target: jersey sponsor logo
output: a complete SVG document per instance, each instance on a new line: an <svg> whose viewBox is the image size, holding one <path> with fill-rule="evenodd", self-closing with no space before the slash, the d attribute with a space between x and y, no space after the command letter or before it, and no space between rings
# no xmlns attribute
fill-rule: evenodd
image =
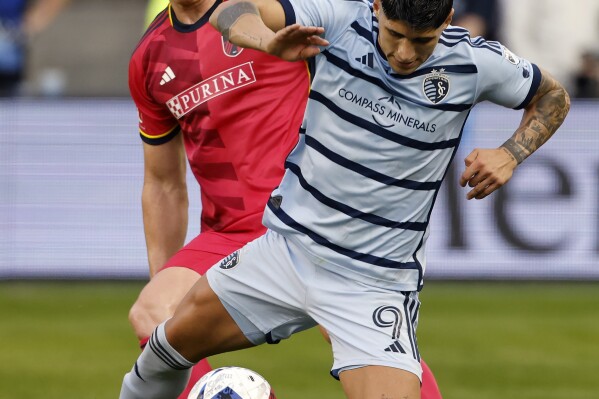
<svg viewBox="0 0 599 399"><path fill-rule="evenodd" d="M222 72L202 81L178 94L166 102L166 104L172 114L179 119L203 103L223 94L227 93L256 82L256 77L250 61Z"/></svg>
<svg viewBox="0 0 599 399"><path fill-rule="evenodd" d="M384 128L389 129L398 125L402 125L412 129L420 130L431 133L436 132L436 124L428 122L424 122L407 115L402 109L400 104L395 97L391 96L382 97L374 100L346 89L340 89L338 95L346 101L359 106L371 112L371 118L376 124Z"/></svg>
<svg viewBox="0 0 599 399"><path fill-rule="evenodd" d="M239 55L243 50L243 48L231 43L223 37L222 38L222 46L224 54L230 57L235 57Z"/></svg>
<svg viewBox="0 0 599 399"><path fill-rule="evenodd" d="M226 270L230 269L234 267L239 263L240 257L240 251L236 251L226 257L220 262L219 267Z"/></svg>
<svg viewBox="0 0 599 399"><path fill-rule="evenodd" d="M176 76L172 70L169 66L167 66L161 78L160 84L161 86L169 82L175 78Z"/></svg>
<svg viewBox="0 0 599 399"><path fill-rule="evenodd" d="M423 91L428 100L434 104L437 104L447 97L450 89L450 84L449 77L444 74L445 70L446 69L442 68L438 71L433 69L431 73L425 76L423 83Z"/></svg>

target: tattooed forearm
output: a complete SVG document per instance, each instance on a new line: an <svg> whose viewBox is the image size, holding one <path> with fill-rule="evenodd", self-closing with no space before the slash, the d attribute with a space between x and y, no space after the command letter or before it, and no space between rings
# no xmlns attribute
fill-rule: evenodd
<svg viewBox="0 0 599 399"><path fill-rule="evenodd" d="M549 139L561 125L569 111L570 107L570 100L568 95L564 88L554 79L547 73L543 72L541 83L537 93L530 104L526 109L520 126L513 136L501 146L515 159L518 164L528 157Z"/></svg>
<svg viewBox="0 0 599 399"><path fill-rule="evenodd" d="M230 36L230 29L241 16L248 14L260 15L258 8L252 3L247 2L240 2L224 9L222 11L218 16L217 23L217 28L222 34L225 40L229 40ZM253 40L260 38L249 38Z"/></svg>
<svg viewBox="0 0 599 399"><path fill-rule="evenodd" d="M513 138L509 138L505 143L503 143L501 147L505 149L510 156L519 164L527 157L527 155L521 146L517 144Z"/></svg>

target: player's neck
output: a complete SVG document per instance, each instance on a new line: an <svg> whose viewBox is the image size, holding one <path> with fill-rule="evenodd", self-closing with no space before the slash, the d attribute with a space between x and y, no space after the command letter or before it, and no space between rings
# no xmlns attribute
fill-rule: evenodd
<svg viewBox="0 0 599 399"><path fill-rule="evenodd" d="M186 24L193 24L203 17L206 13L214 4L217 0L171 0L172 9L180 22Z"/></svg>

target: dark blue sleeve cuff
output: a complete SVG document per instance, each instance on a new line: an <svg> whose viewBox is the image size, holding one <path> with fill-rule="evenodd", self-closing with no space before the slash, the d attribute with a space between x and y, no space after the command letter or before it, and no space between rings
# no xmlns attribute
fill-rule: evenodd
<svg viewBox="0 0 599 399"><path fill-rule="evenodd" d="M536 64L532 64L533 70L533 80L528 94L522 103L517 107L513 109L519 110L524 108L528 106L530 102L536 93L540 85L542 76L542 73Z"/></svg>
<svg viewBox="0 0 599 399"><path fill-rule="evenodd" d="M296 22L296 16L293 7L289 1L290 0L279 0L280 3L284 10L285 14L285 26L289 26L295 24Z"/></svg>

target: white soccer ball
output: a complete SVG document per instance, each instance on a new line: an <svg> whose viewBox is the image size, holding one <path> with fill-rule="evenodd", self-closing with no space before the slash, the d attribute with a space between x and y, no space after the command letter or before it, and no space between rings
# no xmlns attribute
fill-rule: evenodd
<svg viewBox="0 0 599 399"><path fill-rule="evenodd" d="M268 382L259 374L249 369L238 367L223 367L211 371L202 377L195 385L188 396L188 399L276 399Z"/></svg>

